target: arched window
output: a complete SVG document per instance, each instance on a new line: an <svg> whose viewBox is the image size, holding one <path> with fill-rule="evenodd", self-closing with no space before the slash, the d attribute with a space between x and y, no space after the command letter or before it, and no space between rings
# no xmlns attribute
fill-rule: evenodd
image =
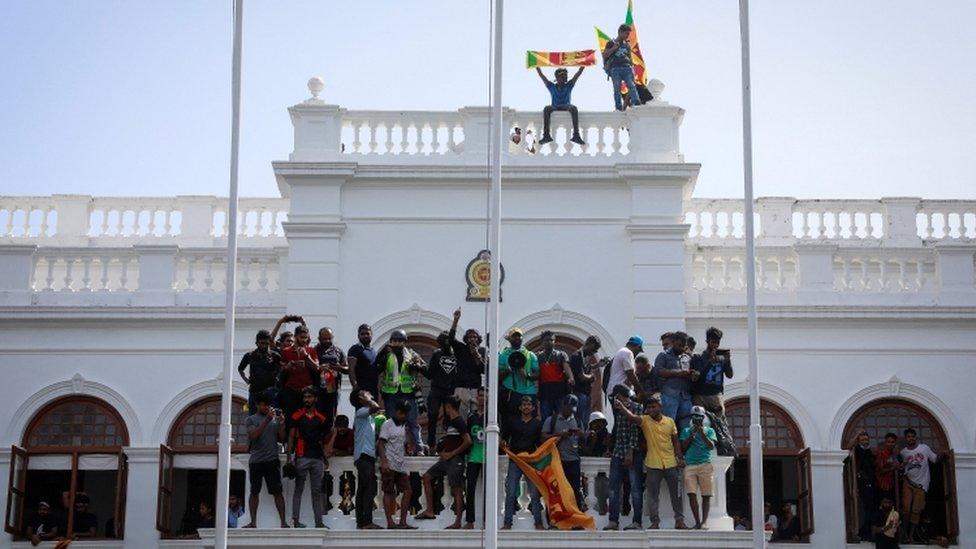
<svg viewBox="0 0 976 549"><path fill-rule="evenodd" d="M886 433L894 433L898 438L893 452L899 452L904 446L903 431L911 427L916 431L919 442L927 444L935 453L943 455L938 462L930 465L930 482L922 518L926 525L926 537L946 536L955 542L959 527L956 490L954 456L944 429L934 415L924 408L908 400L895 398L885 398L873 401L859 408L850 418L845 426L841 443L844 449L850 449L855 435L863 430L868 434L874 455L887 450L882 447ZM866 493L858 479L858 471L862 469L862 463L855 460L858 454L852 453L845 461L845 510L848 539L853 542L858 536L863 519L871 508L877 507L872 494ZM896 472L888 480L876 479L879 487L883 481L891 487L888 492L896 501L901 497L900 478Z"/></svg>
<svg viewBox="0 0 976 549"><path fill-rule="evenodd" d="M920 441L926 442L935 452L945 451L949 449L947 437L941 425L928 411L914 403L901 399L880 399L863 406L853 414L845 427L842 443L844 450L848 448L854 435L864 429L875 443L882 441L886 433L893 432L901 439L904 429L911 428L916 429Z"/></svg>
<svg viewBox="0 0 976 549"><path fill-rule="evenodd" d="M407 336L406 346L420 355L425 361L429 363L432 354L437 350L438 346L436 338L426 334L420 333L412 333Z"/></svg>
<svg viewBox="0 0 976 549"><path fill-rule="evenodd" d="M799 535L796 541L808 541L813 529L812 485L810 463L810 450L805 445L802 433L793 417L786 409L771 401L762 398L760 406L760 418L763 442L763 465L765 497L771 506L773 514L781 518L783 506L792 506L799 523ZM733 464L733 474L727 483L728 489L727 507L732 511L744 514L749 511L749 445L750 415L748 398L737 398L726 402L726 413L728 425L736 445L738 455Z"/></svg>
<svg viewBox="0 0 976 549"><path fill-rule="evenodd" d="M219 449L218 444L221 413L221 396L213 395L196 401L185 408L173 423L168 434L166 445L160 446L159 481L157 497L157 529L166 537L192 533L192 526L187 517L193 513L201 500L211 500L216 490L216 455ZM233 396L231 411L232 434L234 441L232 453L245 455L248 451L248 436L245 422L248 414L245 410L247 400ZM240 464L236 458L232 463L231 480L231 493L244 498L244 471L240 468Z"/></svg>
<svg viewBox="0 0 976 549"><path fill-rule="evenodd" d="M56 400L43 407L30 421L23 435L23 447L13 446L7 512L5 526L7 531L19 536L24 534L24 519L34 513L40 500L50 503L56 516L62 517L59 527L59 535L76 535L83 538L121 538L123 534L127 469L127 461L122 449L129 444L128 430L122 418L112 406L97 398L84 396L73 396Z"/></svg>
<svg viewBox="0 0 976 549"><path fill-rule="evenodd" d="M767 400L762 400L760 408L763 441L764 445L763 450L764 455L794 455L805 447L801 432L796 423L788 412L776 404ZM750 415L749 408L749 402L747 398L738 398L729 401L726 405L726 412L729 428L737 446L738 455L748 455L748 447L745 443L749 440Z"/></svg>
<svg viewBox="0 0 976 549"><path fill-rule="evenodd" d="M188 406L175 421L168 435L168 445L174 452L205 453L216 453L218 449L221 397L215 396L202 399ZM248 438L245 422L248 413L244 411L246 400L235 396L232 401L232 415L231 424L234 430L233 435L235 443L232 452L237 453L248 452Z"/></svg>

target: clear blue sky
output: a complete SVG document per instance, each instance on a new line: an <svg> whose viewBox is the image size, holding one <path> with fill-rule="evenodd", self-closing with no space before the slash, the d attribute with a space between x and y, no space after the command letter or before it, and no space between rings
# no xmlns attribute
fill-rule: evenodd
<svg viewBox="0 0 976 549"><path fill-rule="evenodd" d="M228 157L231 1L6 1L0 12L0 194L77 193L99 195L226 194ZM976 1L820 0L813 2L754 0L752 8L756 194L808 197L913 196L959 198L976 197L976 110L972 98L976 85ZM482 0L246 1L241 195L276 195L270 161L287 158L292 132L285 108L306 98L307 78L319 74L327 81L323 99L353 109L455 109L463 105L487 104L488 3ZM681 144L687 160L704 164L696 196L738 196L741 192L738 2L636 0L637 26L651 75L666 82L666 99L687 109ZM594 47L593 25L612 29L623 20L626 0L508 0L505 24L505 104L519 108L540 108L548 98L534 74L524 68L524 50L568 50ZM574 94L575 103L587 111L612 109L611 89L598 68L586 71Z"/></svg>

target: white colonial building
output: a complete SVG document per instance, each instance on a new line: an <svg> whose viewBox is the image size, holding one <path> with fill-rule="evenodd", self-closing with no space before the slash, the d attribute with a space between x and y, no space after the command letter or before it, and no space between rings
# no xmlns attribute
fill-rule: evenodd
<svg viewBox="0 0 976 549"><path fill-rule="evenodd" d="M0 196L0 415L8 419L0 441L0 477L10 482L0 496L8 531L17 532L42 498L59 507L82 492L89 494L100 534L123 537L78 542L73 547L199 547L214 543L210 532L200 540L175 539L191 504L213 493L222 340L227 201L211 197ZM945 533L964 547L976 547L976 309L976 200L925 200L907 197L854 200L803 200L774 196L757 200L757 264L766 497L776 508L792 502L800 512L806 547L845 547L855 505L845 477L846 440L862 427L875 437L912 426L946 459L934 469L926 514L930 534ZM321 100L314 96L290 108L295 144L289 159L273 162L280 198L243 198L239 273L237 355L249 350L255 332L287 313L304 315L312 328L332 326L343 348L355 343L356 325L372 323L377 343L402 327L418 349L427 350L460 304L463 324L483 330L484 302L470 301L469 265L486 246L488 110L477 106L446 112L349 111ZM504 152L502 326L522 326L530 342L548 328L569 348L596 333L610 354L635 332L653 343L661 332L683 329L702 342L708 325L723 328L737 371L725 389L734 433L745 434L746 351L741 201L693 196L699 165L685 161L678 144L683 110L659 98L653 103L624 112L581 113L587 146L567 148L564 120L557 114L558 140L533 154L520 147ZM708 532L536 532L517 528L499 537L505 547L737 547L751 544L748 532L733 532L730 514L748 510L748 468L744 457L722 459L720 488ZM369 547L473 547L481 544L480 532L439 532L447 516L416 533L355 532L335 473L327 531L270 529L231 532L234 546ZM584 459L589 507L600 527L607 522L600 489L606 459ZM540 113L505 110L506 125L537 129ZM245 494L246 453L234 458L233 492ZM261 526L275 525L272 502L262 500ZM346 457L332 460L332 473L355 470ZM24 539L5 534L0 547L25 547ZM417 457L410 466L421 472L430 460Z"/></svg>

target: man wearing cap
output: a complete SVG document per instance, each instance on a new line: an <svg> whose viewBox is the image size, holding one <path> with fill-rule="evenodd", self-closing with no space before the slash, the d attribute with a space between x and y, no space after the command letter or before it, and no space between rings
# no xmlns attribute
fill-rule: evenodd
<svg viewBox="0 0 976 549"><path fill-rule="evenodd" d="M539 368L537 356L532 352L523 347L523 331L519 328L512 328L506 337L511 346L502 350L499 356L499 378L500 382L499 409L502 415L503 427L518 415L518 409L523 396L532 397L533 403L537 403L537 381L539 377Z"/></svg>
<svg viewBox="0 0 976 549"><path fill-rule="evenodd" d="M423 359L415 352L406 346L407 335L403 329L393 330L388 343L378 352L375 363L379 374L378 384L386 411L395 410L398 402L406 402L411 406L407 417L408 447L416 451L422 449L423 445L418 422L418 410L415 395L418 376L426 369Z"/></svg>
<svg viewBox="0 0 976 549"><path fill-rule="evenodd" d="M684 471L684 483L689 502L695 521L694 529L707 529L706 525L708 518L711 497L713 493L713 479L712 452L717 440L715 432L712 428L704 425L705 419L705 409L700 406L694 406L691 411L691 426L681 430L679 437L686 464ZM700 515L696 492L700 492L702 502Z"/></svg>
<svg viewBox="0 0 976 549"><path fill-rule="evenodd" d="M636 372L634 360L636 354L641 353L643 349L643 338L637 334L629 338L625 346L616 353L611 363L609 378L606 390L610 391L618 385L626 385L632 388L639 387L639 381Z"/></svg>
<svg viewBox="0 0 976 549"><path fill-rule="evenodd" d="M581 65L572 79L568 81L568 71L564 68L560 68L555 71L555 83L546 78L540 68L536 67L537 73L551 94L551 104L545 107L543 112L544 118L544 134L539 143L543 145L553 141L550 130L551 115L555 111L569 111L573 125L573 134L570 141L580 145L585 144L580 135L579 128L578 109L571 103L571 94L574 86L584 69Z"/></svg>
<svg viewBox="0 0 976 549"><path fill-rule="evenodd" d="M581 426L575 414L578 401L574 395L567 395L563 398L559 412L546 419L542 427L542 439L559 438L558 449L564 473L573 491L579 506L581 502L581 468L579 447L581 442L586 440L586 432Z"/></svg>
<svg viewBox="0 0 976 549"><path fill-rule="evenodd" d="M642 520L644 485L643 456L640 455L639 440L640 435L638 426L617 409L617 405L626 407L628 411L636 416L643 414L643 406L638 402L631 399L632 391L627 385L619 384L612 388L611 399L614 418L613 436L614 440L609 468L608 491L609 522L603 530L617 530L619 526L619 519L623 489L624 474L629 480L633 521L624 530L642 530Z"/></svg>
<svg viewBox="0 0 976 549"><path fill-rule="evenodd" d="M26 535L33 546L37 546L43 541L56 539L59 535L59 530L57 520L51 513L50 505L46 502L42 501L37 504L37 510L35 514L26 524Z"/></svg>

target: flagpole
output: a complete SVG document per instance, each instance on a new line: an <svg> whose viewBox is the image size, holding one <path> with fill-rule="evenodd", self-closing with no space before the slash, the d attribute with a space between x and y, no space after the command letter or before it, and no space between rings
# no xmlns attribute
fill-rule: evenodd
<svg viewBox="0 0 976 549"><path fill-rule="evenodd" d="M502 68L503 0L494 0L493 25L493 74L491 101L490 168L491 178L489 208L490 291L488 333L488 364L492 365L498 355L498 345L501 338L499 332L501 242L501 154L504 143L502 108ZM499 434L497 405L498 401L498 381L497 369L486 370L488 380L486 434L486 440L484 532L484 549L497 549L498 521Z"/></svg>
<svg viewBox="0 0 976 549"><path fill-rule="evenodd" d="M760 401L758 377L758 330L755 288L755 246L752 149L750 43L749 32L749 0L739 0L739 10L741 45L744 187L745 272L747 311L747 330L749 371L748 380L750 411L750 428L749 449L753 546L757 549L764 547L765 542L763 509L764 501L763 478L763 446L760 419Z"/></svg>
<svg viewBox="0 0 976 549"><path fill-rule="evenodd" d="M231 412L233 391L234 333L235 326L237 242L238 198L238 170L240 115L243 0L234 0L234 19L232 65L232 99L230 172L227 223L227 249L225 299L224 354L221 384L221 420L219 432L219 446L217 468L217 483L215 535L214 549L227 549L231 451L232 439Z"/></svg>

